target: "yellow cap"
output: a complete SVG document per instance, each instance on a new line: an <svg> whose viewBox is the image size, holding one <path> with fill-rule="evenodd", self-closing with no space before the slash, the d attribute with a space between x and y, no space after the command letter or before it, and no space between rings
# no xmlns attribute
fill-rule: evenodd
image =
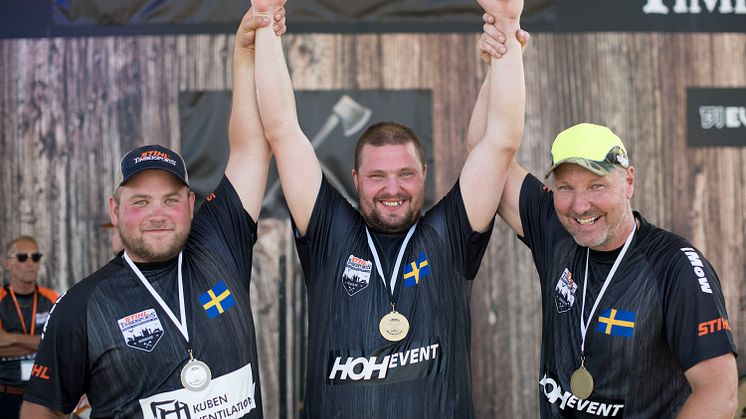
<svg viewBox="0 0 746 419"><path fill-rule="evenodd" d="M601 176L605 176L612 170L614 165L624 168L630 167L626 150L620 138L607 127L586 123L581 123L565 130L558 134L553 143L551 151L552 163L544 178L547 178L560 164L571 163L579 165L588 170Z"/></svg>

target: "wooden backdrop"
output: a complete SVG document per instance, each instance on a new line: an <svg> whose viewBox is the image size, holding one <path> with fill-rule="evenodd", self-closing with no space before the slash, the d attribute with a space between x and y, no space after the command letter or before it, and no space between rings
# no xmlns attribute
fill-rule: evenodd
<svg viewBox="0 0 746 419"><path fill-rule="evenodd" d="M63 291L110 258L105 233L97 225L106 219L106 198L111 191L116 163L123 152L145 142L162 142L178 149L179 137L177 96L180 91L230 89L232 35L0 40L0 239L4 243L20 233L38 236L45 259L45 283ZM527 86L526 131L518 160L536 174L547 168L550 143L558 131L581 120L607 124L625 140L638 173L634 205L651 221L693 240L719 272L737 344L743 348L746 293L744 289L746 209L746 152L741 148L691 148L686 147L685 92L687 87L746 87L746 34L636 34L618 33L550 34L536 34L524 54ZM442 195L455 180L465 155L464 133L485 67L475 57L477 34L403 34L309 35L284 36L291 70L296 89L432 89L436 192ZM540 311L536 276L528 251L499 222L472 295L474 399L479 418L537 416ZM253 304L258 331L266 414L268 418L296 416L302 401L304 293L286 220L262 220L252 284ZM741 356L738 370L746 372L746 360Z"/></svg>

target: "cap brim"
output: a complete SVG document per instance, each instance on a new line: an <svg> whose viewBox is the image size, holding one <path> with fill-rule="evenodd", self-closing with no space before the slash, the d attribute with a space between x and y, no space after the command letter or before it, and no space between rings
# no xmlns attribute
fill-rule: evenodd
<svg viewBox="0 0 746 419"><path fill-rule="evenodd" d="M577 157L572 157L557 162L551 166L545 175L545 180L548 179L552 172L561 165L567 163L578 165L600 176L605 176L609 174L613 167L612 163L604 162L600 162Z"/></svg>
<svg viewBox="0 0 746 419"><path fill-rule="evenodd" d="M144 171L149 170L160 170L171 174L178 179L178 181L186 186L190 186L185 180L181 178L180 174L175 170L168 168L160 166L143 166L131 171L127 177L122 177L116 185L117 187L122 186L128 182L132 178L136 175ZM121 176L121 170L120 173Z"/></svg>

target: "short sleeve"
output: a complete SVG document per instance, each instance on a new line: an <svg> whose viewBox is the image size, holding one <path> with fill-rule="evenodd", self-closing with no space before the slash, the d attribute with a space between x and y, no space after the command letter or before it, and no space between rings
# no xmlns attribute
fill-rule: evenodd
<svg viewBox="0 0 746 419"><path fill-rule="evenodd" d="M525 178L521 188L519 202L519 209L524 236L518 238L531 249L535 265L543 279L548 262L552 260L550 256L555 243L570 236L558 220L553 202L553 193L533 175L529 174Z"/></svg>
<svg viewBox="0 0 746 419"><path fill-rule="evenodd" d="M242 262L238 264L246 271L241 273L246 279L250 276L252 249L257 239L257 223L245 210L237 193L228 178L224 176L219 185L208 197L195 216L192 226L191 240L198 245L210 247L216 241L226 243L232 255Z"/></svg>
<svg viewBox="0 0 746 419"><path fill-rule="evenodd" d="M735 351L734 345L719 279L713 268L697 249L689 246L683 246L673 250L674 254L664 260L661 267L664 280L663 299L666 328L666 338L683 370L687 370L701 361Z"/></svg>
<svg viewBox="0 0 746 419"><path fill-rule="evenodd" d="M72 291L62 296L53 307L42 333L42 337L32 370L32 374L24 395L25 400L47 407L53 410L68 413L75 407L84 392L88 378L87 372L88 357L86 337L86 302L81 293Z"/></svg>

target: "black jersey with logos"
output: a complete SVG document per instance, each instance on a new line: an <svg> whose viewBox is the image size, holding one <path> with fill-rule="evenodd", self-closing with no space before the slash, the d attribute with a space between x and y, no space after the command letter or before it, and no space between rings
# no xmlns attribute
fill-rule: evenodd
<svg viewBox="0 0 746 419"><path fill-rule="evenodd" d="M702 361L735 351L718 277L704 256L685 239L650 224L638 212L633 213L640 226L591 319L587 318L620 250L608 252L590 251L578 245L560 223L554 207L552 193L534 176L528 175L523 183L520 196L520 212L524 235L521 239L531 248L541 283L543 315L542 346L539 379L541 418L674 418L692 391L683 372ZM595 386L590 397L582 401L571 393L570 378L581 363L581 320L586 257L589 257L588 286L585 304L585 320L589 322L585 342L585 365L593 377Z"/></svg>
<svg viewBox="0 0 746 419"><path fill-rule="evenodd" d="M226 177L196 214L183 254L183 283L188 335L194 358L207 364L211 371L212 381L203 391L185 390L180 378L182 369L190 358L186 339L122 257L117 257L63 295L53 309L43 335L32 378L25 394L26 400L63 412L70 412L85 392L92 407L91 417L197 418L204 417L237 418L262 418L262 413L255 333L249 298L249 284L257 226L243 208L238 196ZM140 264L141 270L178 319L180 315L177 280L178 263L171 261L163 264Z"/></svg>
<svg viewBox="0 0 746 419"><path fill-rule="evenodd" d="M0 289L0 330L10 333L41 335L42 330L49 316L50 310L58 296L56 292L46 287L37 286L35 292L27 295L12 294L10 287L6 285ZM25 386L30 376L34 360L35 352L26 355L14 356L0 356L0 385L7 385L17 387Z"/></svg>
<svg viewBox="0 0 746 419"><path fill-rule="evenodd" d="M311 418L472 418L474 414L471 397L469 292L490 237L491 225L487 233L476 233L470 227L458 184L436 205L421 218L403 254L395 287L396 310L408 319L410 326L407 336L399 342L389 342L379 332L379 320L392 310L389 285L397 254L405 235L382 234L370 231L379 255L386 282L377 273L376 263L367 240L365 223L361 214L324 180L320 189L305 237L295 239L307 287L309 303L309 347L304 416Z"/></svg>

